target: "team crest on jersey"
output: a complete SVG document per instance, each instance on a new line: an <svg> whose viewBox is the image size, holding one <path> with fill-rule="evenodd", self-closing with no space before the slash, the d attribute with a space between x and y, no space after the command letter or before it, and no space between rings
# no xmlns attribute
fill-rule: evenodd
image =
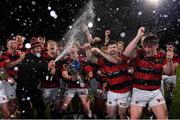
<svg viewBox="0 0 180 120"><path fill-rule="evenodd" d="M139 101L135 101L136 104L139 104Z"/></svg>
<svg viewBox="0 0 180 120"><path fill-rule="evenodd" d="M125 107L126 105L126 103L120 103L118 104Z"/></svg>
<svg viewBox="0 0 180 120"><path fill-rule="evenodd" d="M156 100L159 102L164 101L164 99L162 98Z"/></svg>

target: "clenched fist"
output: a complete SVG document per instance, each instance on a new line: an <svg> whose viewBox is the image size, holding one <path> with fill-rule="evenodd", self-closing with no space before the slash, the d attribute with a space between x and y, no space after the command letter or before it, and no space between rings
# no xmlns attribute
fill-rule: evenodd
<svg viewBox="0 0 180 120"><path fill-rule="evenodd" d="M166 54L166 58L168 61L173 59L174 54L175 53L171 51L167 51Z"/></svg>
<svg viewBox="0 0 180 120"><path fill-rule="evenodd" d="M86 50L90 50L91 48L91 47L90 43L86 43L85 42L84 47Z"/></svg>
<svg viewBox="0 0 180 120"><path fill-rule="evenodd" d="M91 52L100 53L101 53L101 50L99 48L95 48L95 47L91 49Z"/></svg>
<svg viewBox="0 0 180 120"><path fill-rule="evenodd" d="M137 36L142 37L144 35L145 31L145 27L140 27L138 30Z"/></svg>
<svg viewBox="0 0 180 120"><path fill-rule="evenodd" d="M51 70L55 69L55 65L56 65L54 60L51 60L48 64L48 68Z"/></svg>
<svg viewBox="0 0 180 120"><path fill-rule="evenodd" d="M105 32L105 36L109 36L111 32L110 30L106 30Z"/></svg>

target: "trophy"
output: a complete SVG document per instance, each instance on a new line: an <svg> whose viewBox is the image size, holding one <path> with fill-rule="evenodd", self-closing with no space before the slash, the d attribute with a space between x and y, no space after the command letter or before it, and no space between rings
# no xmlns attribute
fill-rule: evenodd
<svg viewBox="0 0 180 120"><path fill-rule="evenodd" d="M80 62L76 60L74 61L65 67L69 69L67 70L73 75L77 77L77 78L76 81L77 79L77 84L81 85L80 86L80 87L84 87L85 85L85 84L82 78L79 74L80 66Z"/></svg>

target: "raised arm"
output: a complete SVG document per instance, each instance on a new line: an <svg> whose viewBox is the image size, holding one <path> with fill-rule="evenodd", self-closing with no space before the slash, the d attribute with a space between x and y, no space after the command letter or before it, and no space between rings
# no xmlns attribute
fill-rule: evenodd
<svg viewBox="0 0 180 120"><path fill-rule="evenodd" d="M93 40L92 35L91 35L89 30L87 26L84 24L83 24L82 28L83 26L83 31L85 32L87 37L88 43L91 43Z"/></svg>
<svg viewBox="0 0 180 120"><path fill-rule="evenodd" d="M85 42L84 47L86 51L86 55L89 61L91 61L93 63L97 64L97 58L93 55L91 51L91 47L90 43L86 43Z"/></svg>
<svg viewBox="0 0 180 120"><path fill-rule="evenodd" d="M167 64L163 66L163 72L167 74L168 75L173 75L173 74L175 70L174 65L172 60L174 55L174 52L171 52L170 51L166 52L166 54Z"/></svg>
<svg viewBox="0 0 180 120"><path fill-rule="evenodd" d="M20 55L19 59L16 60L11 62L7 62L5 67L7 68L11 68L18 64L24 60L26 52L25 54L25 52L21 52L19 53Z"/></svg>
<svg viewBox="0 0 180 120"><path fill-rule="evenodd" d="M117 64L119 61L119 59L112 56L108 54L103 52L98 48L93 48L92 47L91 52L95 52L104 57L107 61Z"/></svg>
<svg viewBox="0 0 180 120"><path fill-rule="evenodd" d="M106 30L105 33L105 44L104 42L105 45L109 42L110 38L109 36L111 32L110 30Z"/></svg>
<svg viewBox="0 0 180 120"><path fill-rule="evenodd" d="M134 52L136 48L139 41L142 37L144 35L145 29L144 27L140 27L136 36L128 45L125 49L123 53L124 55L130 57L134 56L135 55L132 55L136 53Z"/></svg>

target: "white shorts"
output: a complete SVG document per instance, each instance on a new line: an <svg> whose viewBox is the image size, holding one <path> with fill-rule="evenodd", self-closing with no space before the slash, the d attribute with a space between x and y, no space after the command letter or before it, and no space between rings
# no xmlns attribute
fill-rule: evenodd
<svg viewBox="0 0 180 120"><path fill-rule="evenodd" d="M176 84L176 75L168 76L167 75L163 75L162 78L163 81L165 86L168 88L172 87L175 88Z"/></svg>
<svg viewBox="0 0 180 120"><path fill-rule="evenodd" d="M73 97L74 97L76 93L77 93L79 97L83 97L88 95L88 89L86 88L67 88L66 92L65 90L64 96Z"/></svg>
<svg viewBox="0 0 180 120"><path fill-rule="evenodd" d="M41 88L43 98L45 102L45 103L49 103L53 101L58 101L56 102L60 101L60 100L62 96L61 90L58 88Z"/></svg>
<svg viewBox="0 0 180 120"><path fill-rule="evenodd" d="M8 82L6 81L5 80L6 92L6 93L9 99L15 99L16 97L16 89L17 83L16 83L12 85Z"/></svg>
<svg viewBox="0 0 180 120"><path fill-rule="evenodd" d="M165 101L160 90L160 89L152 91L142 90L135 88L133 88L132 94L131 105L137 105L143 107L145 107L148 103L149 107L151 107L165 103Z"/></svg>
<svg viewBox="0 0 180 120"><path fill-rule="evenodd" d="M5 81L1 80L0 81L0 104L3 103L7 103L9 101L7 96L6 91Z"/></svg>
<svg viewBox="0 0 180 120"><path fill-rule="evenodd" d="M128 108L130 104L131 97L131 93L130 92L122 93L116 93L109 91L108 90L107 97L107 106L116 106L117 105L122 108Z"/></svg>

